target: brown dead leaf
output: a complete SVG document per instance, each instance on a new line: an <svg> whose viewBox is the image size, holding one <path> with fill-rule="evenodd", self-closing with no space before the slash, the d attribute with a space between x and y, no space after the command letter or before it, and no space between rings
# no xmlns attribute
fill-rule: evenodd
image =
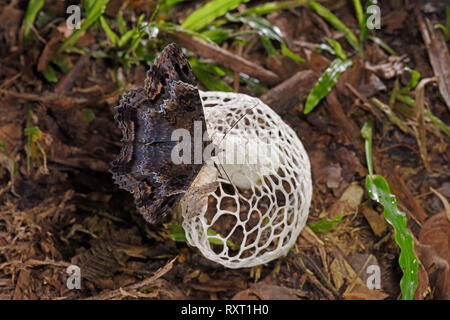
<svg viewBox="0 0 450 320"><path fill-rule="evenodd" d="M415 248L421 261L428 273L429 279L431 286L435 291L432 298L439 299L450 299L450 222L445 212L442 212L428 219L423 226L420 233L419 238L420 243L416 244Z"/></svg>
<svg viewBox="0 0 450 320"><path fill-rule="evenodd" d="M324 169L324 173L326 178L326 183L327 187L331 189L335 189L339 187L340 184L343 180L342 173L342 169L340 165L338 164L332 164L328 166L327 165Z"/></svg>
<svg viewBox="0 0 450 320"><path fill-rule="evenodd" d="M426 297L430 292L430 288L429 283L428 274L423 264L419 260L418 279L418 285L415 292L414 296L414 300L422 300L426 298Z"/></svg>
<svg viewBox="0 0 450 320"><path fill-rule="evenodd" d="M346 291L343 295L344 299L349 300L383 300L387 298L388 296L389 295L380 290L369 289L364 285L356 284L349 293Z"/></svg>
<svg viewBox="0 0 450 320"><path fill-rule="evenodd" d="M345 85L348 83L354 87L357 87L361 80L364 70L363 71L364 65L361 58L355 58L353 65L349 68L340 76L339 80L336 85L337 90L341 93L349 97L351 94Z"/></svg>
<svg viewBox="0 0 450 320"><path fill-rule="evenodd" d="M361 165L361 163L358 158L353 151L351 151L347 148L343 146L336 150L335 155L336 159L340 162L343 170L343 179L349 182L354 178L356 172L361 176L365 176L367 173L367 169Z"/></svg>
<svg viewBox="0 0 450 320"><path fill-rule="evenodd" d="M408 11L406 10L401 9L401 10L392 11L383 16L382 23L383 30L386 26L386 30L391 31L393 31L402 28L406 19L408 16Z"/></svg>
<svg viewBox="0 0 450 320"><path fill-rule="evenodd" d="M450 221L450 205L448 201L443 195L433 188L431 186L431 191L435 193L439 198L443 204L445 209L446 214L449 221Z"/></svg>
<svg viewBox="0 0 450 320"><path fill-rule="evenodd" d="M0 15L0 31L4 32L7 42L9 46L14 46L17 40L17 36L22 19L23 11L15 8L11 5L2 8L2 11Z"/></svg>
<svg viewBox="0 0 450 320"><path fill-rule="evenodd" d="M378 64L374 65L369 62L366 62L365 67L368 70L372 71L380 77L384 79L391 79L398 75L400 75L404 72L404 68L407 57L406 55L397 57L395 56L389 56L387 60L383 61Z"/></svg>
<svg viewBox="0 0 450 320"><path fill-rule="evenodd" d="M370 72L368 78L363 81L359 84L358 90L362 95L366 97L370 97L374 95L378 92L380 91L384 91L387 89L386 86L378 76L374 73Z"/></svg>
<svg viewBox="0 0 450 320"><path fill-rule="evenodd" d="M293 293L295 292L291 289L275 285L267 284L263 282L259 282L252 285L248 289L238 292L231 300L301 300Z"/></svg>
<svg viewBox="0 0 450 320"><path fill-rule="evenodd" d="M344 192L340 199L331 205L329 212L329 217L331 218L335 217L340 214L344 216L357 211L358 208L361 203L364 192L363 188L359 184L358 182L353 182Z"/></svg>
<svg viewBox="0 0 450 320"><path fill-rule="evenodd" d="M58 34L50 39L45 46L39 58L38 64L37 66L37 70L40 71L44 70L47 66L56 50L58 48L62 41L62 35L58 33Z"/></svg>
<svg viewBox="0 0 450 320"><path fill-rule="evenodd" d="M18 300L29 299L34 300L38 298L34 292L35 287L34 283L34 279L31 274L31 270L23 269L25 270L20 271L20 272L15 289L13 297L14 300L20 299Z"/></svg>
<svg viewBox="0 0 450 320"><path fill-rule="evenodd" d="M386 221L384 218L382 212L381 214L377 212L367 203L366 203L362 206L361 211L369 224L372 230L376 236L380 236L386 231L387 227L388 226Z"/></svg>

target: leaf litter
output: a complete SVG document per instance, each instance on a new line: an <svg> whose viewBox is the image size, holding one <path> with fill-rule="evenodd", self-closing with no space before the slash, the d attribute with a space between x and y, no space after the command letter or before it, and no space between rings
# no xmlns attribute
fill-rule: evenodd
<svg viewBox="0 0 450 320"><path fill-rule="evenodd" d="M163 11L155 14L156 20L168 19L176 28L161 28L158 33L173 39L190 51L202 72L214 80L200 79L200 88L205 89L204 81L256 95L249 83L263 84L258 94L289 123L302 140L312 160L314 191L309 219L295 246L285 258L255 269L227 270L207 260L184 243L172 241L168 228L147 225L136 211L129 195L115 188L108 172L110 159L119 149L120 133L113 122L112 109L118 102L122 86L128 89L143 81L147 66L133 48L116 48L101 28L96 30L86 24L81 32L69 34L55 16L46 17L50 5L46 3L36 14L16 1L1 5L0 34L0 106L4 111L0 116L0 200L0 299L325 299L396 299L400 297L399 248L395 242L394 231L384 220L381 209L364 190L366 170L363 141L358 133L367 118L374 118L373 149L373 170L386 178L400 210L405 213L419 263L416 299L448 299L449 262L448 165L450 161L448 129L449 119L444 66L448 57L438 30L429 29L430 24L445 22L445 9L428 10L416 9L406 1L401 8L393 1L382 2L381 12L390 12L379 31L367 33L369 41L360 42L360 22L350 2L307 4L303 1L273 2L255 6L245 1L228 1L228 8L203 25L191 18L183 25L194 29L190 34L179 32L185 17L201 15L183 1L172 7L170 17ZM122 36L129 31L123 21L137 21L140 14L152 9L133 4L120 15L103 2L91 7L88 0L85 9L90 24L101 16L115 34ZM344 52L349 59L339 77L333 76L327 88L305 109L307 98L322 74L338 59L345 61ZM275 39L268 48L278 53L279 61L269 55L257 32L245 33L254 18L262 18L268 29L280 31L283 42ZM224 38L219 46L191 36L212 24L242 34L235 38ZM76 263L83 269L82 290L68 290L66 267ZM380 288L372 290L367 287L369 265L378 265L381 271ZM24 16L27 16L27 46L19 35ZM148 50L155 53L160 47L155 37L147 40ZM437 84L419 85L420 76L439 79ZM228 24L224 14L228 12L243 21ZM216 73L206 72L213 63L223 70ZM64 8L54 7L56 14L65 15ZM137 38L126 44L139 48ZM46 27L42 20L57 19ZM326 44L333 50L316 50ZM405 70L405 64L421 76ZM41 74L50 65L52 73ZM399 92L392 95L397 80ZM242 50L235 50L238 41ZM101 47L91 47L98 41ZM179 224L175 217L171 224Z"/></svg>

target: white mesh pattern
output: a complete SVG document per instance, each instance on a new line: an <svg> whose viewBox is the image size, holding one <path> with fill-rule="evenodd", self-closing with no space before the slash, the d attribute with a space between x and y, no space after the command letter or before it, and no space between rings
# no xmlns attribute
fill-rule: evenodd
<svg viewBox="0 0 450 320"><path fill-rule="evenodd" d="M230 268L250 267L266 263L288 253L306 222L312 195L312 187L309 158L302 144L295 133L273 110L258 99L242 94L219 92L200 92L203 102L208 131L220 151L214 163L206 164L182 201L183 224L189 244L198 248L206 258ZM246 155L245 159L237 164L224 164L225 160L233 159L233 147L238 156Z"/></svg>

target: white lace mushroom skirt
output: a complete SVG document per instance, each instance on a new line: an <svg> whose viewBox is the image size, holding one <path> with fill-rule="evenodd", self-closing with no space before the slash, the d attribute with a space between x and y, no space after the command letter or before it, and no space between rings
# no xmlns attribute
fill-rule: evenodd
<svg viewBox="0 0 450 320"><path fill-rule="evenodd" d="M257 266L271 261L287 254L296 241L307 220L312 194L311 172L309 158L301 142L294 131L269 107L259 99L242 94L219 92L200 92L203 103L208 132L218 150L218 155L205 165L181 202L183 218L183 224L189 244L198 248L205 257L229 268L239 268Z"/></svg>

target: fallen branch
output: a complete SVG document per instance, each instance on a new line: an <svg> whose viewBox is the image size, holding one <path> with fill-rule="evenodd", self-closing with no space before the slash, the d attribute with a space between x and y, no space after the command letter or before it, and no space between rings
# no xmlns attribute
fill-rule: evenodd
<svg viewBox="0 0 450 320"><path fill-rule="evenodd" d="M157 270L153 276L149 278L135 284L126 287L111 291L107 293L87 298L86 300L106 300L114 298L119 296L123 294L123 292L131 292L150 285L154 284L156 280L157 280L171 270L175 261L178 257L178 256L174 258L163 267Z"/></svg>
<svg viewBox="0 0 450 320"><path fill-rule="evenodd" d="M231 69L236 72L242 72L248 75L256 78L268 85L275 85L280 81L279 77L274 73L246 59L220 47L219 46L210 44L201 40L179 32L169 33L169 37L173 39L180 46L186 48L191 51L200 56L211 59L215 62L219 63L226 67Z"/></svg>
<svg viewBox="0 0 450 320"><path fill-rule="evenodd" d="M270 90L261 97L261 100L268 105L278 113L281 114L290 108L299 104L300 102L305 100L307 95L313 87L318 77L313 71L308 70L306 71L299 71L291 77Z"/></svg>

